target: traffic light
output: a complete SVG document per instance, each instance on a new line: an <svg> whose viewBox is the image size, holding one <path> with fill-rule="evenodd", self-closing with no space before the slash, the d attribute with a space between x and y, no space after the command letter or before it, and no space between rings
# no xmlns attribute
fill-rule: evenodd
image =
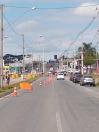
<svg viewBox="0 0 99 132"><path fill-rule="evenodd" d="M63 55L62 57L64 61L65 56Z"/></svg>
<svg viewBox="0 0 99 132"><path fill-rule="evenodd" d="M57 59L57 55L54 55L54 59Z"/></svg>

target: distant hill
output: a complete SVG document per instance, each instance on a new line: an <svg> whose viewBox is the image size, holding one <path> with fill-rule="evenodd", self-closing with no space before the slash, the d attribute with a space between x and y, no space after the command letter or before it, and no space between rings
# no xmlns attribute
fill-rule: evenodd
<svg viewBox="0 0 99 132"><path fill-rule="evenodd" d="M4 60L4 64L6 64L18 62L22 62L23 58L23 55L18 55L6 54L6 56L5 54L3 58Z"/></svg>

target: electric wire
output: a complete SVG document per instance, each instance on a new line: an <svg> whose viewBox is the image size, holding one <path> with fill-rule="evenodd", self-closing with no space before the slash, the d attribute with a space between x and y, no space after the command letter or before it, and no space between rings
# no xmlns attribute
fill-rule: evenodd
<svg viewBox="0 0 99 132"><path fill-rule="evenodd" d="M74 41L70 43L69 48L65 50L63 54L67 51L69 51L70 47L74 44L75 44L75 43L84 32L91 26L97 17L94 17L88 24L81 32L79 32ZM35 7L35 9L62 9L73 8L77 8L77 6L63 6L59 7L51 7L53 8L47 7ZM12 6L8 5L10 6L6 5L5 6L5 7L16 8L21 8L25 9L26 8L30 9L30 7L29 6L25 7L27 6ZM86 5L85 6L83 5L78 7L94 7L99 6L99 4L92 4L94 5L90 4L92 5ZM18 33L17 33L13 27L8 21L7 18L6 20L8 24L11 28L14 33L18 35L20 34ZM27 13L29 11L28 9ZM31 9L32 9L32 8L31 7Z"/></svg>
<svg viewBox="0 0 99 132"><path fill-rule="evenodd" d="M70 49L72 45L76 43L80 36L92 25L98 16L99 14L97 14L97 16L92 18L91 20L82 31L79 32L74 40L70 43L68 48L61 54L63 56L65 52L69 52Z"/></svg>
<svg viewBox="0 0 99 132"><path fill-rule="evenodd" d="M61 9L65 9L72 8L76 8L79 6L60 6L58 7L36 7L34 8L39 9L48 10L46 9L50 10L51 8L51 10L56 9L54 10ZM29 6L21 6L9 5L5 5L5 7L14 8L21 8L25 9L28 8L32 8ZM81 8L86 7L94 7L99 6L98 2L97 4L93 4L85 5L81 5L78 7L83 7Z"/></svg>
<svg viewBox="0 0 99 132"><path fill-rule="evenodd" d="M4 19L7 23L11 29L15 34L19 36L23 34L20 34L17 32L16 31L13 27L12 25L8 20L4 14Z"/></svg>
<svg viewBox="0 0 99 132"><path fill-rule="evenodd" d="M17 32L16 31L12 25L8 20L4 14L4 19L7 23L14 34L22 38L22 35L24 35Z"/></svg>
<svg viewBox="0 0 99 132"><path fill-rule="evenodd" d="M25 17L23 16L25 15L31 10L29 9L25 11L12 22L13 25L17 20L19 20L21 18ZM8 29L8 27L5 28ZM6 19L7 19L7 18L6 17ZM10 23L10 25L11 25L11 24Z"/></svg>

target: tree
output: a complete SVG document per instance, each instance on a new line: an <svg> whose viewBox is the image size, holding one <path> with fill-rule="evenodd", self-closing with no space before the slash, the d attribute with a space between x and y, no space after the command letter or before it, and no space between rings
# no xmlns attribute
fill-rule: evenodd
<svg viewBox="0 0 99 132"><path fill-rule="evenodd" d="M96 61L96 48L92 47L92 43L86 43L84 42L82 47L80 47L78 48L78 52L83 52L84 56L84 65L87 65L85 66L90 65L91 65L95 63Z"/></svg>

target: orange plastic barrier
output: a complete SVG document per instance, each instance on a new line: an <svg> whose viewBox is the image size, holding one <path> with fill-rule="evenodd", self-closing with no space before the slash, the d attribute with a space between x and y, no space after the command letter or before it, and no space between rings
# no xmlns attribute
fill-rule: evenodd
<svg viewBox="0 0 99 132"><path fill-rule="evenodd" d="M20 88L24 90L27 90L31 92L32 91L32 87L31 84L30 84L26 82L22 82L21 84L20 82Z"/></svg>

